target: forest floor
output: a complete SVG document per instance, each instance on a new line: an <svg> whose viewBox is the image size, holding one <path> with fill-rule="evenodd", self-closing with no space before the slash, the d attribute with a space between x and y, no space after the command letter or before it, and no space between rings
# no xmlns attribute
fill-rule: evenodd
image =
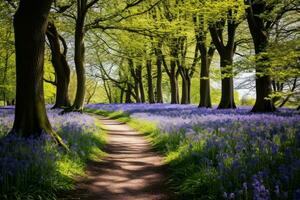
<svg viewBox="0 0 300 200"><path fill-rule="evenodd" d="M151 146L141 134L127 126L126 124L113 120L102 117L98 117L103 125L103 129L108 133L108 143L104 150L108 155L100 161L95 162L95 161L89 163L86 170L87 176L79 179L74 190L71 191L66 194L60 199L71 200L79 199L92 200L163 200L170 199L165 183L166 181L166 167L163 163L163 158L156 153L151 147Z"/></svg>

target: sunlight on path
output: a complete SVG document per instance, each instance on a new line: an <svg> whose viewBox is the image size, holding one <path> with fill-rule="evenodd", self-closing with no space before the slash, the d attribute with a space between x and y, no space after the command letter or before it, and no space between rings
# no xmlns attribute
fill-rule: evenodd
<svg viewBox="0 0 300 200"><path fill-rule="evenodd" d="M70 192L64 199L78 199L101 200L164 200L169 199L166 194L164 183L166 179L164 175L165 168L163 165L162 158L153 151L148 143L143 136L126 125L116 121L104 118L100 118L100 121L104 124L103 128L108 134L108 144L104 150L109 154L102 162L92 162L88 165L87 172L87 178L78 182L75 190Z"/></svg>

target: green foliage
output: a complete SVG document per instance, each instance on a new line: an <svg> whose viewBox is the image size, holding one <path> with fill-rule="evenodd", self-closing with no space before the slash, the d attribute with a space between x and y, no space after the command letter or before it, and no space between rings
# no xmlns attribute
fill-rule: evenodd
<svg viewBox="0 0 300 200"><path fill-rule="evenodd" d="M14 99L15 83L15 74L14 61L15 63L14 56L15 56L14 49L14 36L13 32L11 10L8 5L1 1L0 6L0 105L5 105L10 102Z"/></svg>

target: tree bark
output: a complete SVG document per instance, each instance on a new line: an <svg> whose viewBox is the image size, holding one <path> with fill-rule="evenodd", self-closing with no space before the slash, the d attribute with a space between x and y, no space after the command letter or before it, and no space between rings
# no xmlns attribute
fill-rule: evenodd
<svg viewBox="0 0 300 200"><path fill-rule="evenodd" d="M127 88L125 96L125 103L132 103L131 98L131 92L132 88L130 83L127 83Z"/></svg>
<svg viewBox="0 0 300 200"><path fill-rule="evenodd" d="M191 78L189 77L187 78L188 84L188 102L190 105L191 101Z"/></svg>
<svg viewBox="0 0 300 200"><path fill-rule="evenodd" d="M136 69L136 75L139 87L140 95L142 104L143 103L145 103L145 95L143 82L142 73L142 65L138 65Z"/></svg>
<svg viewBox="0 0 300 200"><path fill-rule="evenodd" d="M122 87L120 90L120 99L119 100L121 104L123 103L124 89Z"/></svg>
<svg viewBox="0 0 300 200"><path fill-rule="evenodd" d="M153 86L152 79L152 63L150 59L146 61L147 75L148 91L148 100L150 104L151 104L155 103L154 98Z"/></svg>
<svg viewBox="0 0 300 200"><path fill-rule="evenodd" d="M198 107L212 108L210 107L212 107L210 91L210 81L209 77L210 61L214 53L214 49L210 49L208 52L206 45L200 41L200 45L199 50L200 48L201 63L200 82L200 102Z"/></svg>
<svg viewBox="0 0 300 200"><path fill-rule="evenodd" d="M107 83L107 82L103 77L103 84L106 94L107 97L109 101L109 103L112 103L112 96L111 91L109 87L109 83Z"/></svg>
<svg viewBox="0 0 300 200"><path fill-rule="evenodd" d="M212 107L210 91L210 67L211 61L215 51L215 46L214 48L212 41L209 47L208 48L206 43L208 31L205 25L204 15L199 15L198 17L196 16L193 17L193 22L194 20L196 38L197 46L200 52L200 58L201 62L200 69L200 101L198 107L212 108L210 107Z"/></svg>
<svg viewBox="0 0 300 200"><path fill-rule="evenodd" d="M176 64L175 60L172 60L170 64L171 67L169 79L170 79L171 96L171 104L176 104L180 103L178 101L178 95L179 97L178 90L178 82L176 72Z"/></svg>
<svg viewBox="0 0 300 200"><path fill-rule="evenodd" d="M221 100L218 106L218 109L232 109L236 108L234 100L233 74L232 68L234 52L235 52L235 37L236 29L238 25L235 21L230 19L232 15L231 9L228 13L227 26L227 42L226 46L223 42L223 29L225 25L225 21L217 22L209 27L210 32L212 40L220 56L221 79Z"/></svg>
<svg viewBox="0 0 300 200"><path fill-rule="evenodd" d="M187 75L185 69L182 69L180 74L182 79L182 91L181 100L181 104L189 104L189 88L188 73Z"/></svg>
<svg viewBox="0 0 300 200"><path fill-rule="evenodd" d="M59 35L55 26L53 23L48 23L48 28L46 33L50 46L52 57L52 63L55 71L56 81L56 97L55 104L52 108L65 108L70 106L71 105L68 94L69 83L70 81L70 69L68 64L66 60L67 47L63 38ZM60 40L62 41L64 49L62 53L61 50Z"/></svg>
<svg viewBox="0 0 300 200"><path fill-rule="evenodd" d="M84 26L87 9L87 7L86 2L77 1L77 15L75 29L75 53L74 57L76 73L77 77L77 86L75 99L73 104L71 110L78 111L82 112L84 102L86 85L85 69L84 64L84 55L85 51L84 38L85 33Z"/></svg>
<svg viewBox="0 0 300 200"><path fill-rule="evenodd" d="M135 95L134 97L136 101L136 103L140 103L141 101L139 89L139 81L137 76L136 71L134 68L134 64L132 59L128 59L128 64L131 75L133 77L134 83L134 87L133 87Z"/></svg>
<svg viewBox="0 0 300 200"><path fill-rule="evenodd" d="M45 133L50 134L56 142L63 145L61 138L54 132L49 122L46 112L44 99L43 78L44 59L45 41L45 37L48 21L48 16L52 2L52 0L45 0L41 1L37 0L20 0L20 3L14 17L15 42L16 56L16 97L15 118L11 134L15 134L24 137L38 137Z"/></svg>
<svg viewBox="0 0 300 200"><path fill-rule="evenodd" d="M246 11L247 19L250 31L253 41L255 49L255 54L258 55L265 52L269 41L267 29L265 24L262 15L267 11L266 2L262 1L254 1L254 2L247 0L246 3L248 7L247 7ZM265 54L264 57L259 59L256 64L256 101L254 107L252 108L252 112L272 112L276 110L275 106L273 101L269 98L272 93L271 81L271 77L265 72L271 67L264 63L268 59Z"/></svg>
<svg viewBox="0 0 300 200"><path fill-rule="evenodd" d="M157 49L155 50L156 58L157 71L156 88L156 102L159 103L163 103L162 88L162 64L163 60L161 48L162 44L160 43L159 42Z"/></svg>
<svg viewBox="0 0 300 200"><path fill-rule="evenodd" d="M232 56L230 51L228 56L222 55L221 58L220 67L221 65L221 74L222 78L221 83L221 100L218 106L218 109L225 109L232 108L236 108L236 106L234 100L234 90L233 83L232 70L231 66L233 62L232 57L233 59L233 54Z"/></svg>
<svg viewBox="0 0 300 200"><path fill-rule="evenodd" d="M166 70L169 77L171 93L171 104L178 104L179 102L178 82L177 63L176 59L178 59L178 48L179 50L178 44L178 40L177 38L173 38L171 44L170 43L171 53L170 69L169 71L168 67L164 61L164 66Z"/></svg>

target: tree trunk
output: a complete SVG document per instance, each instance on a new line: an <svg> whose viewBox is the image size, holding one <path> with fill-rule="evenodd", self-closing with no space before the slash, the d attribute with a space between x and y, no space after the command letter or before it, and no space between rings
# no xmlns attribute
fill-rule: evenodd
<svg viewBox="0 0 300 200"><path fill-rule="evenodd" d="M188 85L188 104L192 103L191 102L191 79L188 75L187 81Z"/></svg>
<svg viewBox="0 0 300 200"><path fill-rule="evenodd" d="M45 0L41 1L35 0L21 0L14 17L15 42L16 56L16 99L15 118L11 134L16 134L25 137L31 137L29 136L37 137L45 132L51 135L56 142L63 145L63 143L59 136L54 132L49 122L46 112L44 99L43 78L45 37L48 21L48 16L52 2L52 0Z"/></svg>
<svg viewBox="0 0 300 200"><path fill-rule="evenodd" d="M70 69L66 59L67 48L64 40L60 37L54 24L52 23L48 23L47 36L50 46L52 57L52 63L55 71L56 81L56 97L55 104L53 108L65 108L70 106L71 105L68 94L68 91L70 79ZM62 40L64 48L63 54L61 51L60 42L60 41L61 40Z"/></svg>
<svg viewBox="0 0 300 200"><path fill-rule="evenodd" d="M250 31L254 44L255 50L255 54L258 55L265 52L268 45L268 40L269 40L263 17L261 15L267 10L265 2L261 1L254 2L246 1L246 3L249 7L246 8L247 19ZM272 93L271 81L271 77L266 73L270 67L267 63L266 65L265 62L268 59L265 54L264 57L259 60L256 64L256 101L254 107L252 108L252 112L272 112L276 110L273 101L269 98Z"/></svg>
<svg viewBox="0 0 300 200"><path fill-rule="evenodd" d="M225 26L225 21L219 21L214 24L210 25L209 29L210 31L212 40L220 56L221 79L221 100L219 104L218 109L232 109L236 107L234 100L233 74L232 68L234 52L235 52L235 35L238 24L237 22L228 18L227 21L227 44L225 45L223 41L223 29ZM228 13L228 16L232 16L232 12L231 9Z"/></svg>
<svg viewBox="0 0 300 200"><path fill-rule="evenodd" d="M211 42L211 44L209 48L207 48L207 46L205 42L206 40L206 33L198 35L197 39L197 43L200 53L201 62L200 71L200 102L198 107L212 108L210 89L210 77L209 79L210 73L210 67L213 56L215 52L215 48Z"/></svg>
<svg viewBox="0 0 300 200"><path fill-rule="evenodd" d="M139 90L139 84L135 79L134 84L134 90L136 103L141 103L141 100Z"/></svg>
<svg viewBox="0 0 300 200"><path fill-rule="evenodd" d="M131 92L132 88L130 84L128 82L127 84L127 88L125 96L125 103L132 103L131 98Z"/></svg>
<svg viewBox="0 0 300 200"><path fill-rule="evenodd" d="M108 86L109 82L108 84L107 82L104 78L103 80L103 84L106 94L106 95L108 99L109 103L112 103L112 97L111 90L109 88L109 84Z"/></svg>
<svg viewBox="0 0 300 200"><path fill-rule="evenodd" d="M142 72L142 66L140 65L138 65L136 71L136 75L139 87L140 95L142 104L143 103L145 103L145 95L143 83Z"/></svg>
<svg viewBox="0 0 300 200"><path fill-rule="evenodd" d="M210 88L209 69L209 62L206 47L201 52L201 63L200 82L200 102L198 107L202 107L211 108L212 106L210 92Z"/></svg>
<svg viewBox="0 0 300 200"><path fill-rule="evenodd" d="M147 75L148 91L148 100L150 104L156 103L154 101L153 83L152 85L152 65L151 60L147 60L146 66L147 70Z"/></svg>
<svg viewBox="0 0 300 200"><path fill-rule="evenodd" d="M184 69L181 70L183 71L179 74L181 74L182 82L182 91L181 100L181 104L187 104L189 103L188 100L189 99L188 94L189 89L187 77L185 73L184 74Z"/></svg>
<svg viewBox="0 0 300 200"><path fill-rule="evenodd" d="M162 54L161 49L157 49L156 52L156 59L157 71L156 88L156 102L159 103L163 103L162 88Z"/></svg>
<svg viewBox="0 0 300 200"><path fill-rule="evenodd" d="M122 87L120 90L120 103L122 104L123 103L124 89Z"/></svg>
<svg viewBox="0 0 300 200"><path fill-rule="evenodd" d="M77 16L75 30L75 53L74 57L76 73L77 77L77 86L75 99L73 104L71 110L79 111L82 112L84 102L85 94L85 83L86 81L84 63L84 55L85 51L84 40L84 23L86 15L86 5L84 5L77 3Z"/></svg>
<svg viewBox="0 0 300 200"><path fill-rule="evenodd" d="M222 78L221 83L221 100L218 106L218 109L232 109L236 108L236 106L234 100L234 94L233 79L232 66L231 68L233 61L233 56L230 51L227 56L227 54L223 55L220 55L221 59L220 63L221 69L221 74Z"/></svg>
<svg viewBox="0 0 300 200"><path fill-rule="evenodd" d="M178 104L178 83L176 73L176 62L173 60L170 65L171 65L170 75L169 77L170 81L171 95L171 104Z"/></svg>

